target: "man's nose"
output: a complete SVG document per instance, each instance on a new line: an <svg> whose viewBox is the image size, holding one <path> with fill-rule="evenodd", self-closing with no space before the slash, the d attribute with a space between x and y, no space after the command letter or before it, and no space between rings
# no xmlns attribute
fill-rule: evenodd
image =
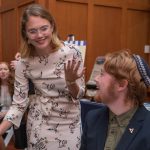
<svg viewBox="0 0 150 150"><path fill-rule="evenodd" d="M99 76L97 75L94 79L95 82L98 81Z"/></svg>
<svg viewBox="0 0 150 150"><path fill-rule="evenodd" d="M3 74L5 74L5 71L0 72Z"/></svg>

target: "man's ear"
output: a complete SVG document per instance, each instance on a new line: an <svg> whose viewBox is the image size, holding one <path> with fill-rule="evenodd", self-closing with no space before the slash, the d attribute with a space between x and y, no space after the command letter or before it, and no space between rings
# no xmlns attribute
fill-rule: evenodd
<svg viewBox="0 0 150 150"><path fill-rule="evenodd" d="M125 79L123 79L119 81L118 84L118 91L121 91L127 88L128 84L128 81Z"/></svg>

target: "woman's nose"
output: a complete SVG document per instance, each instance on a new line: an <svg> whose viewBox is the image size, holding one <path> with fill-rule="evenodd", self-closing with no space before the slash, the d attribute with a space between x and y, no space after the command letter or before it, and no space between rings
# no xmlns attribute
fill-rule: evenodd
<svg viewBox="0 0 150 150"><path fill-rule="evenodd" d="M37 36L39 37L43 36L43 35L42 31L38 30L37 31Z"/></svg>

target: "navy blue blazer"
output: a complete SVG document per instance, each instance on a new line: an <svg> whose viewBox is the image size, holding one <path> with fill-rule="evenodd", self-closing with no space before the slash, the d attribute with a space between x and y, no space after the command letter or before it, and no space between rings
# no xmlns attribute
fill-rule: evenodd
<svg viewBox="0 0 150 150"><path fill-rule="evenodd" d="M118 144L115 150L150 150L150 112L143 106L142 106L138 108L127 127ZM107 107L103 107L103 108L90 111L87 115L85 121L83 132L81 140L81 145L80 150L103 150L104 148L107 135L108 125L109 116L109 112Z"/></svg>

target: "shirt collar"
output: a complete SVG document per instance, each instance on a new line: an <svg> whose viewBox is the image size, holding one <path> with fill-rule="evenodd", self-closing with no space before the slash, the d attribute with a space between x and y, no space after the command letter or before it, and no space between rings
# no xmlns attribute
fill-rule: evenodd
<svg viewBox="0 0 150 150"><path fill-rule="evenodd" d="M129 122L132 117L136 111L138 107L136 107L138 106L134 107L128 111L120 115L115 115L110 109L109 112L109 123L116 123L120 126L126 126Z"/></svg>

